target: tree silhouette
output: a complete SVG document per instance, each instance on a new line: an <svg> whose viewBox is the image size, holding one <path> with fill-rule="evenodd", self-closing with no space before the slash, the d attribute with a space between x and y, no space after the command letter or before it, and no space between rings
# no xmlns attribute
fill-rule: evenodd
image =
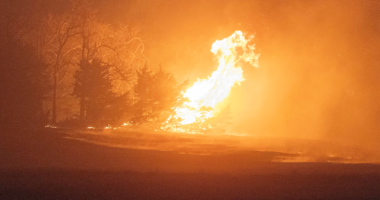
<svg viewBox="0 0 380 200"><path fill-rule="evenodd" d="M44 125L44 114L42 108L42 102L46 94L47 88L46 65L37 57L33 48L24 45L10 38L7 40L2 40L0 43L0 94L2 94L0 98L0 121L4 127L32 127Z"/></svg>
<svg viewBox="0 0 380 200"><path fill-rule="evenodd" d="M119 96L123 95L130 90L132 71L144 64L147 59L143 54L145 48L140 34L141 26L126 24L113 25L103 20L92 5L92 1L86 0L70 0L70 4L59 2L68 6L58 9L54 4L59 3L45 0L39 1L8 0L0 3L0 25L1 29L0 34L3 36L11 36L24 44L32 46L36 51L37 57L45 62L48 67L49 84L51 85L49 93L50 97L45 100L44 105L44 109L49 109L52 123L58 122L76 115L80 109L76 98L72 96L74 81L74 74L77 69L80 60L85 60L90 61L97 58L108 64L110 68L109 72L111 77L114 90Z"/></svg>
<svg viewBox="0 0 380 200"><path fill-rule="evenodd" d="M151 72L147 66L144 66L139 73L137 72L138 81L134 88L135 96L136 94L137 101L134 105L134 114L133 122L139 124L148 124L153 127L156 128L160 127L170 116L174 114L176 108L183 104L186 99L182 96L182 92L187 84L187 81L181 84L177 84L177 82L173 74L167 72L160 67L158 70Z"/></svg>
<svg viewBox="0 0 380 200"><path fill-rule="evenodd" d="M152 117L156 122L161 123L165 122L169 117L175 113L175 109L183 104L186 99L182 96L182 92L187 84L187 81L181 84L177 84L177 82L173 74L168 72L164 71L161 66L160 66L153 76L154 84L152 88L152 94L154 101L152 112Z"/></svg>
<svg viewBox="0 0 380 200"><path fill-rule="evenodd" d="M137 99L136 103L134 105L134 116L132 119L133 122L139 124L148 122L152 112L152 106L153 102L152 95L151 93L154 82L153 81L153 77L152 73L146 64L141 70L136 72L137 76L137 82L135 86L134 87L135 98Z"/></svg>
<svg viewBox="0 0 380 200"><path fill-rule="evenodd" d="M80 107L82 115L80 119L83 122L89 123L94 125L97 124L105 124L110 119L107 119L108 114L107 111L110 106L111 102L114 101L115 95L112 91L112 85L109 76L108 66L104 64L98 59L94 59L91 63L86 60L82 60L79 65L79 68L76 72L74 76L76 80L74 86L74 90L73 94L80 100Z"/></svg>

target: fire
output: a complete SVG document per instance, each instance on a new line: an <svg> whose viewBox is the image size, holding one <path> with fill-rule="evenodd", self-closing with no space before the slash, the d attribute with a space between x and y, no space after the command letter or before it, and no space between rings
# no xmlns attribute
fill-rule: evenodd
<svg viewBox="0 0 380 200"><path fill-rule="evenodd" d="M217 111L216 106L226 98L229 94L231 89L235 84L239 85L244 80L243 75L243 71L241 68L242 61L248 63L257 68L259 67L258 62L259 54L254 53L255 45L250 43L253 36L246 38L244 34L240 31L235 31L230 37L219 40L213 43L211 51L218 60L219 65L216 71L213 72L211 76L206 79L199 79L182 95L190 100L176 110L176 113L173 117L182 119L181 124L184 125L193 123L197 121L203 122L206 119L213 117Z"/></svg>

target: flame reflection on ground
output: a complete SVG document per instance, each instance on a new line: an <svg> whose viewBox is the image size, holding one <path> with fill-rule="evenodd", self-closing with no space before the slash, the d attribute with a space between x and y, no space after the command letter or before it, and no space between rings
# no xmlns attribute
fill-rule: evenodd
<svg viewBox="0 0 380 200"><path fill-rule="evenodd" d="M111 130L95 131L91 130L83 131L65 131L67 139L72 139L104 146L119 148L166 151L182 154L203 155L223 155L253 152L269 156L266 160L273 162L323 162L346 163L380 163L380 156L376 151L356 146L341 145L325 141L278 138L268 138L244 135L227 134L221 135L195 134L164 132L162 131L152 132L141 130L128 131L119 129L120 130Z"/></svg>

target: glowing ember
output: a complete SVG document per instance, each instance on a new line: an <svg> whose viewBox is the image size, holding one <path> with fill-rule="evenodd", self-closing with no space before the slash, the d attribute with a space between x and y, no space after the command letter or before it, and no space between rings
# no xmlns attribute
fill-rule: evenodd
<svg viewBox="0 0 380 200"><path fill-rule="evenodd" d="M48 124L49 125L44 126L47 128L58 128L56 126Z"/></svg>
<svg viewBox="0 0 380 200"><path fill-rule="evenodd" d="M240 82L244 81L243 75L243 71L239 65L243 64L239 61L244 61L256 67L259 67L258 62L259 54L254 53L255 48L254 44L248 44L253 37L245 38L245 35L241 31L237 31L229 37L222 40L218 40L213 43L211 51L218 59L219 65L216 71L214 71L208 79L197 80L192 87L187 90L183 95L190 100L181 107L176 110L176 115L173 117L184 119L181 123L183 125L190 124L196 122L197 120L203 122L205 119L213 117L213 113L217 112L216 108L217 104L223 101L229 94L232 87L236 84L240 85Z"/></svg>

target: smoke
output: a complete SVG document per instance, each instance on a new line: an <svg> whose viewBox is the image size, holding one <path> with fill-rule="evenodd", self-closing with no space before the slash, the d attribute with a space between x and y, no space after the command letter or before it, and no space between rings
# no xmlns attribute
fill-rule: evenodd
<svg viewBox="0 0 380 200"><path fill-rule="evenodd" d="M379 4L353 2L343 3L328 1L321 3L311 3L299 2L272 7L273 11L268 13L265 20L266 29L257 33L257 47L261 50L260 69L244 74L247 81L236 91L235 104L235 126L234 130L251 134L278 137L287 137L324 140L359 145L366 147L375 147L379 140L379 84L378 77L379 73L377 57L378 52L377 48L379 41L377 37L379 25L373 24L373 19L380 19L374 8L379 8Z"/></svg>
<svg viewBox="0 0 380 200"><path fill-rule="evenodd" d="M199 78L206 78L217 66L217 62L212 58L211 45L215 40L227 37L237 30L255 35L256 48L260 54L260 69L255 69L250 66L243 67L245 80L240 87L233 88L227 100L231 104L233 123L228 132L264 137L290 138L327 141L360 146L364 148L375 148L380 141L380 131L379 120L380 114L379 47L380 41L378 36L380 29L379 2L373 1L246 1L153 1L144 0L129 2L124 12L116 12L114 17L123 20L137 19L149 36L146 42L146 53L152 67L161 64L174 73L179 80L190 79L190 83ZM121 8L123 3L119 2L116 7Z"/></svg>

